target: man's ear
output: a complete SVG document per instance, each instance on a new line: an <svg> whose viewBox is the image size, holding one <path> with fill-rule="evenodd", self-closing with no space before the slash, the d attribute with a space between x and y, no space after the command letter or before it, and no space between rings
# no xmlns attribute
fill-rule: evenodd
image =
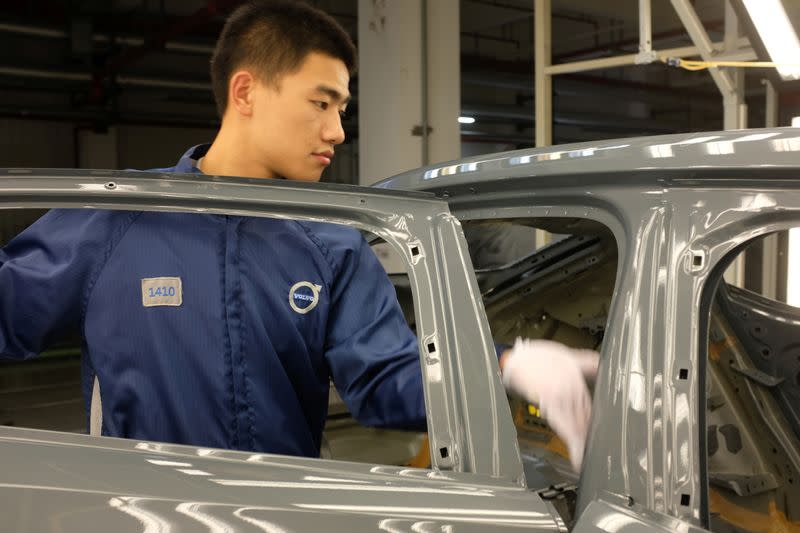
<svg viewBox="0 0 800 533"><path fill-rule="evenodd" d="M228 107L233 109L241 115L248 116L252 115L253 107L253 98L256 81L253 75L247 70L238 70L232 75L229 82L228 91Z"/></svg>

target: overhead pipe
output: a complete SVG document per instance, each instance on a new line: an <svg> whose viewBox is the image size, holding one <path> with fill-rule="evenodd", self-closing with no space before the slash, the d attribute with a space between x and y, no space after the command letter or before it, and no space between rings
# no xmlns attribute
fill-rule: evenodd
<svg viewBox="0 0 800 533"><path fill-rule="evenodd" d="M67 39L69 35L67 31L43 27L18 24L0 23L0 33L11 33L15 34L46 38ZM210 55L213 51L213 46L173 41L166 41L163 46L166 50L199 54L204 55ZM99 43L106 43L110 41L118 44L122 44L130 46L141 46L145 43L145 39L138 37L134 37L116 36L110 39L108 35L99 34L92 34L92 41Z"/></svg>
<svg viewBox="0 0 800 533"><path fill-rule="evenodd" d="M168 40L172 37L183 34L197 27L207 23L213 16L239 4L243 0L211 0L203 7L187 17L182 18L175 23L165 28L157 35L144 41L142 45L123 50L120 54L108 61L105 66L105 76L112 76L121 70L140 60L147 55L163 47Z"/></svg>
<svg viewBox="0 0 800 533"><path fill-rule="evenodd" d="M147 125L169 127L187 127L213 129L219 127L219 120L215 117L199 118L195 116L181 116L157 114L150 115L138 113L134 114L124 113L116 114L111 118L106 111L93 110L49 109L38 106L28 108L17 106L0 106L0 117L13 119L36 120L63 122L81 122L102 123L113 118L113 124Z"/></svg>
<svg viewBox="0 0 800 533"><path fill-rule="evenodd" d="M554 61L558 63L568 62L571 59L600 54L607 55L612 49L623 49L640 44L640 38L634 38L611 42L599 46L595 46L563 53L554 57ZM685 36L685 31L681 28L657 33L651 35L651 42L675 40L673 39ZM711 29L715 29L720 28L724 25L724 21L720 19L706 22L705 26Z"/></svg>
<svg viewBox="0 0 800 533"><path fill-rule="evenodd" d="M612 57L580 61L559 64L548 67L547 72L552 75L557 75L581 72L592 70L636 65L638 54L625 54ZM687 46L661 50L654 52L659 58L676 57L680 58L701 55L705 53L705 43L701 46ZM714 43L709 40L708 46L712 53L718 50L724 50L725 46L724 43ZM743 44L746 40L736 41ZM709 69L710 71L719 69Z"/></svg>
<svg viewBox="0 0 800 533"><path fill-rule="evenodd" d="M666 86L627 80L620 80L590 75L572 74L558 77L554 82L553 91L555 95L585 95L587 91L594 91L599 85L614 90L614 98L638 101L672 103L685 100L687 93L677 94L674 89ZM534 94L534 88L530 78L523 76L498 76L490 72L473 71L462 74L461 79L464 84L511 90L528 95ZM715 94L694 91L689 95L694 99L717 100Z"/></svg>
<svg viewBox="0 0 800 533"><path fill-rule="evenodd" d="M84 72L74 72L0 66L0 75L19 77L23 77L58 80L65 81L78 81L89 82L93 80L92 74ZM169 80L132 76L118 76L116 79L120 85L155 87L178 89L203 90L211 91L211 84L202 82L193 82L177 80Z"/></svg>
<svg viewBox="0 0 800 533"><path fill-rule="evenodd" d="M657 126L650 119L639 119L630 117L610 116L605 114L560 112L553 115L553 122L560 124L592 127L605 131L639 131L669 133L680 130L680 123L665 123L661 120ZM462 104L462 112L466 115L480 118L536 124L533 108L501 105L478 105Z"/></svg>

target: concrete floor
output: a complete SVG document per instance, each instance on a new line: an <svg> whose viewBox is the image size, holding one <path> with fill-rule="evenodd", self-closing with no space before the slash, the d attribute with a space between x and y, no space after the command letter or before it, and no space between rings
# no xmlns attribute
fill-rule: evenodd
<svg viewBox="0 0 800 533"><path fill-rule="evenodd" d="M46 358L21 362L0 362L0 424L50 430L76 432L84 432L86 427L85 410L81 394L79 357L75 356Z"/></svg>

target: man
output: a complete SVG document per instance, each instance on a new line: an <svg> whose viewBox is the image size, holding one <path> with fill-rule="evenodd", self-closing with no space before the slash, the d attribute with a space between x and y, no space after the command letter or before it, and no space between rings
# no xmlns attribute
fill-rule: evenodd
<svg viewBox="0 0 800 533"><path fill-rule="evenodd" d="M0 251L0 353L19 359L35 355L66 330L80 328L83 334L84 394L95 410L102 399L102 416L95 419L103 435L318 457L331 377L354 416L365 425L425 430L426 424L417 342L405 323L390 282L366 242L356 230L330 224L232 216L69 210L52 210ZM212 58L212 84L222 123L213 145L192 147L173 168L159 170L317 182L345 137L340 121L349 101L348 80L355 67L355 50L345 31L329 16L300 2L255 0L237 9L226 23ZM589 415L589 397L578 362L565 347L521 341L503 356L505 384L541 406L567 441L575 465L579 463Z"/></svg>

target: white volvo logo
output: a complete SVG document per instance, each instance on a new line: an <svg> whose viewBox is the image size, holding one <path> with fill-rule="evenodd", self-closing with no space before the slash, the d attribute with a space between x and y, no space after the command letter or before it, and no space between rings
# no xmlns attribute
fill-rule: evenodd
<svg viewBox="0 0 800 533"><path fill-rule="evenodd" d="M289 304L294 311L300 314L306 314L315 308L319 301L319 294L322 288L320 285L316 285L306 281L302 281L293 285L289 292Z"/></svg>

